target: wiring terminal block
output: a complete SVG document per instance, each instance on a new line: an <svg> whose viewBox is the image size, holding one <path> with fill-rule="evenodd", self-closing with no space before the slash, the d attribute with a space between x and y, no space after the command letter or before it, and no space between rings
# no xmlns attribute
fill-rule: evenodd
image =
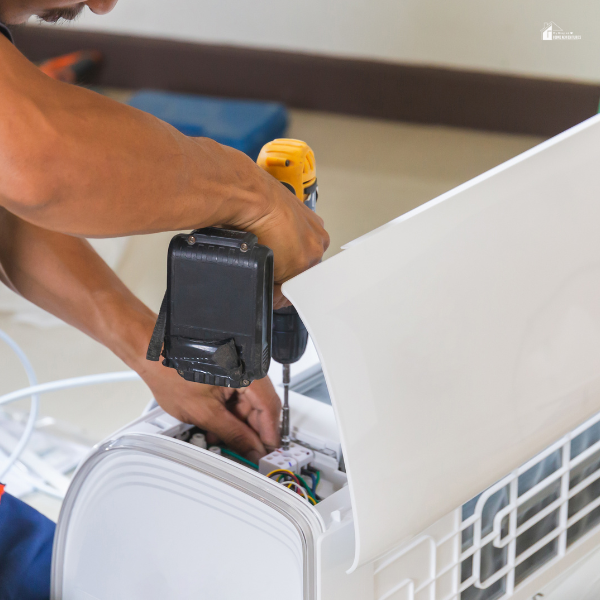
<svg viewBox="0 0 600 600"><path fill-rule="evenodd" d="M301 469L311 463L314 459L314 454L312 450L309 450L293 442L290 445L289 450L285 451L281 448L274 451L259 460L259 473L266 475L275 470L283 469L291 471L296 474L300 473Z"/></svg>

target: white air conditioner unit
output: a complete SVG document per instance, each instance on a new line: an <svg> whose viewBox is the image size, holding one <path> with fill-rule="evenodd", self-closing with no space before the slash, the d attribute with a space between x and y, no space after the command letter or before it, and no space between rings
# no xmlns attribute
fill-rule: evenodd
<svg viewBox="0 0 600 600"><path fill-rule="evenodd" d="M321 474L316 505L251 468L188 443L189 428L157 409L100 444L77 472L61 512L55 544L52 590L54 600L131 600L188 599L233 600L498 600L503 599L596 600L600 591L600 373L600 120L597 116L350 244L345 251L289 282L283 290L298 309L316 345L333 407L321 401L328 397L316 359L292 376L299 393L292 394L293 433L296 443L312 451L311 465Z"/></svg>

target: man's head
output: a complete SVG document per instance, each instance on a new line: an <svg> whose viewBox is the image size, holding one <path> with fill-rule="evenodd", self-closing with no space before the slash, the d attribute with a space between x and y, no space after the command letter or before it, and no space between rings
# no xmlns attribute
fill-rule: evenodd
<svg viewBox="0 0 600 600"><path fill-rule="evenodd" d="M62 19L67 20L74 20L86 6L93 12L97 14L105 14L112 11L118 0L88 0L83 2L76 0L0 0L0 21L9 24L16 24L23 23L32 16L36 16L47 22L56 22Z"/></svg>

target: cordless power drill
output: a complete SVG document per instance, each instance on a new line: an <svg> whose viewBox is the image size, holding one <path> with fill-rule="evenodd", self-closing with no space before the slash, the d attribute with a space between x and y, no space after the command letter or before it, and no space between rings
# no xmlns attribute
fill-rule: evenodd
<svg viewBox="0 0 600 600"><path fill-rule="evenodd" d="M288 139L278 139L264 146L257 160L257 164L278 180L297 196L308 208L315 211L318 194L314 153L305 142ZM308 339L308 333L294 306L290 306L275 311L273 316L271 353L273 360L283 365L283 385L284 395L281 434L282 450L288 451L290 443L289 399L290 365L298 361L304 354Z"/></svg>
<svg viewBox="0 0 600 600"><path fill-rule="evenodd" d="M167 288L146 357L157 362L163 356L163 365L174 369L187 381L234 388L247 387L253 381L267 375L271 358L283 365L284 398L281 436L283 449L288 451L290 444L289 417L289 398L290 366L301 358L306 349L308 334L294 306L273 311L273 254L270 249L259 244L256 236L250 233L210 227L173 237L168 249ZM258 164L278 180L314 212L318 195L314 154L307 144L298 140L281 139L268 143L259 154Z"/></svg>

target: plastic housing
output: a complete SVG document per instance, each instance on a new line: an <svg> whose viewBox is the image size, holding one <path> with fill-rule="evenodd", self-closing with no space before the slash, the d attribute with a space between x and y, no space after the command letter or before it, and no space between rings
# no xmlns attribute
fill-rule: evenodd
<svg viewBox="0 0 600 600"><path fill-rule="evenodd" d="M295 305L318 351L340 429L356 527L355 568L370 563L493 484L598 412L600 404L600 201L600 114L553 138L353 242L342 252L283 285L283 293Z"/></svg>

